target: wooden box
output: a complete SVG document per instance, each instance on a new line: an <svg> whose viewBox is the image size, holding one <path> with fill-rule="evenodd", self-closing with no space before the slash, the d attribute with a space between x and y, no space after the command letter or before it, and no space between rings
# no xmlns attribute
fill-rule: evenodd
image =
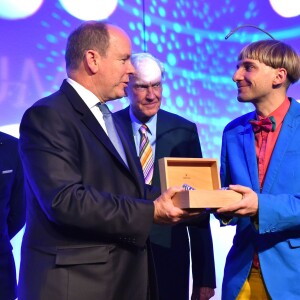
<svg viewBox="0 0 300 300"><path fill-rule="evenodd" d="M238 201L242 198L242 194L229 190L220 190L220 180L217 159L193 158L178 158L166 157L158 160L159 166L161 188L162 192L172 186L180 186L186 184L194 188L196 190L190 190L177 193L173 199L174 204L178 207L183 208L219 208Z"/></svg>

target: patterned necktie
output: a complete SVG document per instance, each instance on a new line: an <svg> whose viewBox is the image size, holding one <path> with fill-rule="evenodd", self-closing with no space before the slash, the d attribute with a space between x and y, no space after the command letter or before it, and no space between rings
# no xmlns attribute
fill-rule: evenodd
<svg viewBox="0 0 300 300"><path fill-rule="evenodd" d="M115 127L112 115L107 105L102 103L98 104L99 108L103 115L103 117L106 127L108 136L111 141L119 154L127 166L128 166L126 157L124 149L122 143Z"/></svg>
<svg viewBox="0 0 300 300"><path fill-rule="evenodd" d="M141 135L140 147L139 151L140 149L139 155L143 171L145 182L147 184L151 184L153 175L154 163L152 148L149 142L148 136L147 135L147 131L148 127L144 124L140 127L139 131Z"/></svg>

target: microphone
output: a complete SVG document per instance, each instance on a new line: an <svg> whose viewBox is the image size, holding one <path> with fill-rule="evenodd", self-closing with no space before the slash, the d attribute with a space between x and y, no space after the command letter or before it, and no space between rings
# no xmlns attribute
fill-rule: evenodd
<svg viewBox="0 0 300 300"><path fill-rule="evenodd" d="M263 29L257 26L248 24L247 25L243 25L239 26L234 29L228 34L225 36L225 40L226 40L237 31L242 28L247 27L252 27L257 29L263 32L273 39L274 40L275 40L273 36L269 33Z"/></svg>

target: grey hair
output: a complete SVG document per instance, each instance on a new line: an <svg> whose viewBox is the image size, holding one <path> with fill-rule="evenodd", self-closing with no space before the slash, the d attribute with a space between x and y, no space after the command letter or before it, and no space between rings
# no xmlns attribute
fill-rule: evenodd
<svg viewBox="0 0 300 300"><path fill-rule="evenodd" d="M138 67L144 60L149 59L155 62L156 62L159 67L160 68L162 77L163 77L165 70L163 63L158 59L151 54L150 53L140 52L142 53L138 53L132 54L131 59L132 65L133 63L134 68L138 69Z"/></svg>

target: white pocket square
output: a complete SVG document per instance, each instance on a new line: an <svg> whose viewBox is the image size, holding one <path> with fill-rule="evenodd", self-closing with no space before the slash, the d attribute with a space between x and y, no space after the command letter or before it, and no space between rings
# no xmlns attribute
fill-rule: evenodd
<svg viewBox="0 0 300 300"><path fill-rule="evenodd" d="M2 174L8 174L13 172L13 170L11 169L9 170L4 170L3 169Z"/></svg>

